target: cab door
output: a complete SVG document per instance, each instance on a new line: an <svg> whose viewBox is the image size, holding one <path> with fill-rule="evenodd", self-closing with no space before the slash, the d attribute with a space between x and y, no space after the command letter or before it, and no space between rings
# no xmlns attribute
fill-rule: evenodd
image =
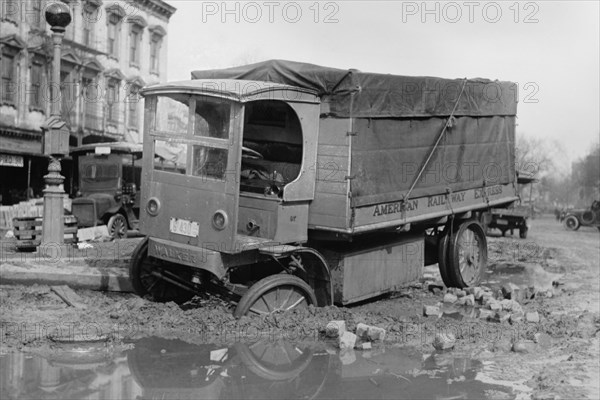
<svg viewBox="0 0 600 400"><path fill-rule="evenodd" d="M240 134L243 109L239 103L207 96L186 98L178 95L162 96L150 101L149 122L152 128L147 132L150 140L144 139L145 154L154 154L145 161L143 190L144 206L141 228L143 233L153 237L228 253L236 252L234 243L237 220L241 148ZM152 202L157 202L159 209L158 213L153 211ZM189 106L189 115L185 122L185 106Z"/></svg>

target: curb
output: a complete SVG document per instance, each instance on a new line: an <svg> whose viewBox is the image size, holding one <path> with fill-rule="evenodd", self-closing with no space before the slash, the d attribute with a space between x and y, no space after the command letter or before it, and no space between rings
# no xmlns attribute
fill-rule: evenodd
<svg viewBox="0 0 600 400"><path fill-rule="evenodd" d="M81 258L73 258L66 262L62 262L52 265L47 263L23 262L15 262L11 260L7 260L0 265L0 284L14 284L31 285L35 284L54 285L68 285L69 287L102 291L132 292L133 290L129 281L128 268L128 260L112 260L108 259L88 260Z"/></svg>

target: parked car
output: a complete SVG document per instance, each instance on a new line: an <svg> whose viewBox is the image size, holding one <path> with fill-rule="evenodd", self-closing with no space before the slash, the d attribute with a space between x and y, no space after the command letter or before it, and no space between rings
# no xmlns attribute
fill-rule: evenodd
<svg viewBox="0 0 600 400"><path fill-rule="evenodd" d="M100 225L107 225L108 232L111 237L118 238L126 237L128 229L137 229L139 214L139 192L141 172L142 145L122 142L87 144L71 151L71 155L76 158L75 163L78 167L78 180L79 188L76 196L72 201L72 212L78 219L78 228L85 228Z"/></svg>
<svg viewBox="0 0 600 400"><path fill-rule="evenodd" d="M596 226L600 231L600 201L594 200L590 208L586 209L574 209L566 210L563 221L564 227L568 230L574 231L578 229L582 226Z"/></svg>

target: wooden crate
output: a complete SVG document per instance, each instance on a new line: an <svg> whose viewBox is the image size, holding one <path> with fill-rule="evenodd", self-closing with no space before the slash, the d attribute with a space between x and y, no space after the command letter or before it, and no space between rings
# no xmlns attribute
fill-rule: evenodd
<svg viewBox="0 0 600 400"><path fill-rule="evenodd" d="M17 218L19 217L13 219L13 228L15 237L17 241L16 246L18 250L32 250L41 244L42 234L42 217L27 217ZM77 221L75 217L71 215L64 215L64 239L65 243L77 243Z"/></svg>

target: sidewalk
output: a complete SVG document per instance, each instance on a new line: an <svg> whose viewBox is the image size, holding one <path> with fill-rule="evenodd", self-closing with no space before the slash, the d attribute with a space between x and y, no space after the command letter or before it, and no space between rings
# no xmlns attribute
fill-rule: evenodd
<svg viewBox="0 0 600 400"><path fill-rule="evenodd" d="M94 290L128 292L132 291L128 276L128 269L130 257L141 238L134 238L101 243L92 243L93 248L83 249L78 249L72 246L52 244L41 246L34 252L17 252L13 238L0 240L0 284L25 284L67 285L73 288L82 288Z"/></svg>

